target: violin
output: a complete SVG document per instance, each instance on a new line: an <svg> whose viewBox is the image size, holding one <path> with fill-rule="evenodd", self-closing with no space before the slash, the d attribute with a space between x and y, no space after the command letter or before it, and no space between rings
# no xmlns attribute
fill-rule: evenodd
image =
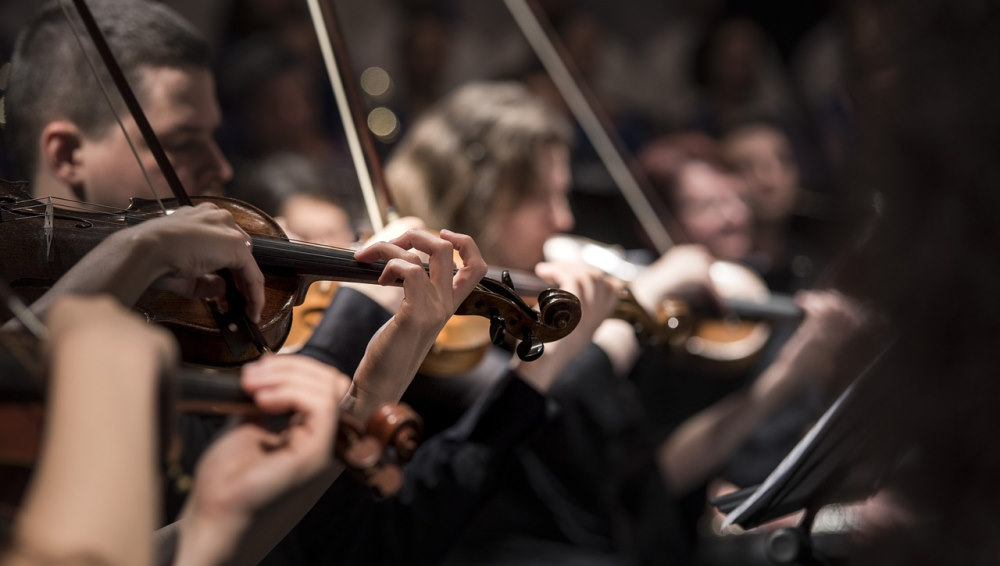
<svg viewBox="0 0 1000 566"><path fill-rule="evenodd" d="M717 261L709 268L713 287L720 291L722 304L718 306L707 301L687 300L677 297L665 299L652 314L639 304L628 288L624 287L611 317L625 321L632 325L640 341L647 346L664 348L670 352L675 363L736 371L746 367L755 360L770 336L770 322L801 318L802 312L790 297L772 295L758 278L746 268L734 263ZM532 290L547 283L530 273L511 273L514 287Z"/></svg>
<svg viewBox="0 0 1000 566"><path fill-rule="evenodd" d="M643 345L666 349L678 365L702 365L710 369L737 372L754 361L771 335L771 323L802 318L803 313L791 297L770 293L759 277L747 268L731 262L716 261L710 269L710 277L714 288L720 292L721 306L706 301L688 300L676 297L665 299L651 314L638 302L627 286L620 291L618 302L610 317L628 322ZM421 367L421 372L440 377L457 375L476 367L490 345L483 337L482 319L453 317L446 325ZM549 288L549 283L529 272L490 268L486 276L500 279L508 286L527 296ZM627 272L637 273L642 267L628 263ZM632 278L619 270L626 280Z"/></svg>
<svg viewBox="0 0 1000 566"><path fill-rule="evenodd" d="M484 339L483 323L481 319L453 317L447 323L421 366L421 372L438 377L449 377L469 371L481 361L490 346L489 341ZM687 304L679 300L665 300L656 313L650 315L637 301L628 289L624 288L620 294L618 303L611 317L623 320L632 325L638 336L645 344L678 347L691 335L694 322ZM517 290L525 296L530 296L550 287L548 282L528 272L490 268L486 276L500 278L506 285Z"/></svg>
<svg viewBox="0 0 1000 566"><path fill-rule="evenodd" d="M0 431L0 505L16 507L39 454L43 428L45 394L44 363L39 355L38 340L24 332L2 332L0 337ZM380 496L392 496L402 487L401 466L411 459L418 446L422 428L422 420L407 404L380 405L365 424L347 413L340 413L333 454L351 472ZM242 388L237 373L186 365L164 376L164 395L172 400L178 413L209 415L236 415L261 419L268 427L282 428L287 424L288 416L263 415ZM161 439L161 446L170 446L168 439ZM177 464L169 463L166 470L176 469ZM169 433L170 427L164 423L163 430Z"/></svg>
<svg viewBox="0 0 1000 566"><path fill-rule="evenodd" d="M626 289L615 315L634 324L640 339L651 345L669 346L678 361L691 365L700 365L713 370L742 370L752 363L771 337L771 323L801 319L804 315L792 297L770 292L763 280L749 268L734 262L714 260L709 269L709 279L718 296L713 300L684 300L672 298L659 305L656 313L647 314ZM619 250L584 238L563 235L551 238L544 246L547 259L571 259L583 262L625 282L631 282L644 267L629 262ZM520 284L531 285L530 276Z"/></svg>
<svg viewBox="0 0 1000 566"><path fill-rule="evenodd" d="M7 244L8 258L0 268L0 275L19 290L31 290L38 295L108 235L144 220L162 215L158 203L136 198L127 210L98 210L80 203L60 203L58 209L51 200L30 198L23 191L25 184L7 184L6 191L0 192L0 232ZM269 349L279 350L289 331L293 307L301 303L310 284L321 279L375 284L384 268L384 261L368 264L354 260L354 251L289 241L274 219L251 205L228 197L195 197L194 202L211 202L233 214L237 224L252 237L254 255L265 276L265 305L259 329ZM513 347L525 361L541 356L546 342L560 339L574 329L580 317L580 301L570 293L547 288L538 297L538 312L526 304L515 291L498 281L485 277L458 309L455 314L482 316L490 321L490 340ZM213 366L233 366L259 356L250 339L237 330L217 323L212 311L202 302L155 289L146 292L135 306L147 319L168 327L178 339L185 362ZM169 200L163 202L168 208L176 204Z"/></svg>

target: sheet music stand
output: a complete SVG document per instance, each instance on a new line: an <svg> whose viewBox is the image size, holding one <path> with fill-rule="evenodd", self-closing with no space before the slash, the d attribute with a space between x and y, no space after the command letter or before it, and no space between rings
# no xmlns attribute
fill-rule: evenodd
<svg viewBox="0 0 1000 566"><path fill-rule="evenodd" d="M767 543L768 557L776 564L823 564L822 557L814 555L811 542L812 523L819 508L823 505L861 500L873 494L904 455L906 447L889 443L884 435L872 434L871 425L880 423L894 400L885 369L890 363L893 350L891 343L875 357L855 380L836 400L804 437L761 484L716 498L710 503L727 515L722 528L735 524L748 529L800 510L806 511L801 525L793 529L780 529L770 534Z"/></svg>

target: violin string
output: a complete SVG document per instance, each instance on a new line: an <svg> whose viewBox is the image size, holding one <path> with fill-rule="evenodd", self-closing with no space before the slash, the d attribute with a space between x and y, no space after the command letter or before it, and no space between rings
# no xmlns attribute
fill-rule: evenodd
<svg viewBox="0 0 1000 566"><path fill-rule="evenodd" d="M59 215L65 216L74 213L91 214L115 214L124 216L126 211L114 207L97 205L56 197L47 197L44 201L40 199L34 199L17 203L13 205L4 205L2 211L13 213L4 221L12 221L31 220L43 217L47 220L56 213L49 210L53 203L50 201L59 201L59 206L55 207ZM120 226L122 220L107 220L94 216L86 216L79 219L90 224ZM104 209L111 212L100 211Z"/></svg>
<svg viewBox="0 0 1000 566"><path fill-rule="evenodd" d="M283 240L277 240L255 237L253 241L255 249L262 252L276 252L289 259L297 259L315 264L320 264L326 267L352 268L361 274L367 274L377 276L384 270L384 266L376 263L369 264L360 262L354 258L354 251L347 249L308 243L295 243Z"/></svg>
<svg viewBox="0 0 1000 566"><path fill-rule="evenodd" d="M320 244L301 240L288 240L263 236L252 236L254 248L262 251L279 253L286 257L292 255L299 259L332 268L353 268L359 275L379 276L385 268L385 262L364 263L354 259L355 249ZM80 219L94 225L120 227L122 220L143 220L162 217L158 211L138 212L111 206L100 205L59 197L53 197L59 204L57 208L63 216L69 213L103 214L119 218L102 218L98 216L87 216ZM45 208L47 204L38 199L31 199L4 206L2 210L19 213L12 216L12 221L33 220L46 217ZM428 264L423 264L424 269L429 269Z"/></svg>
<svg viewBox="0 0 1000 566"><path fill-rule="evenodd" d="M66 216L74 213L89 214L79 219L91 224L113 226L121 226L122 220L136 220L140 221L163 216L159 211L137 212L115 207L90 203L59 197L46 197L53 201L59 201L59 214ZM33 212L36 209L48 207L47 201L43 202L39 199L33 199L19 202L13 205L4 205L2 210L19 213L12 216L12 221L33 219L44 216L45 212ZM120 218L107 219L89 215L99 215L116 216Z"/></svg>
<svg viewBox="0 0 1000 566"><path fill-rule="evenodd" d="M73 200L62 197L45 197L45 199L28 199L12 204L6 204L2 209L15 211L44 205L49 200L59 203L61 209L68 209L99 213L126 213L126 209Z"/></svg>
<svg viewBox="0 0 1000 566"><path fill-rule="evenodd" d="M364 263L354 259L355 250L319 244L298 240L287 240L258 236L252 236L254 248L261 251L278 253L285 258L293 257L320 267L333 268L349 268L355 270L355 274L377 278L384 270L385 262ZM121 221L90 217L80 218L91 225L121 227ZM28 221L46 217L45 212L34 212L30 214L15 215L10 221ZM5 209L21 211L29 210L45 206L39 203L31 205ZM155 213L150 213L150 217L161 217ZM428 264L422 264L425 270L429 270ZM136 215L138 219L144 215ZM125 213L125 217L132 217Z"/></svg>
<svg viewBox="0 0 1000 566"><path fill-rule="evenodd" d="M87 62L96 81L102 92L107 104L126 140L132 153L155 200L159 203L163 214L166 214L166 209L154 186L150 176L140 157L131 137L127 131L116 107L101 77L93 60L84 45L81 35L73 22L64 0L60 4L63 14L72 33L80 47L82 55Z"/></svg>
<svg viewBox="0 0 1000 566"><path fill-rule="evenodd" d="M301 259L309 260L313 262L322 261L325 266L354 268L360 270L361 274L381 274L382 268L376 264L365 264L354 259L354 250L298 241L294 242L280 239L269 240L267 237L253 236L254 246L261 250L275 252L285 255L292 254ZM5 207L7 211L23 213L12 215L11 221L35 221L48 218L46 211L47 204L37 201ZM137 214L111 207L106 207L112 214L122 216L114 219L87 216L80 219L94 225L121 227L122 218L142 220L151 217L160 217L158 213L143 213ZM76 212L94 213L84 202L84 206L75 207L62 205L59 208L61 214ZM74 201L67 201L72 205Z"/></svg>
<svg viewBox="0 0 1000 566"><path fill-rule="evenodd" d="M93 224L120 225L121 219L142 220L161 217L158 212L137 212L110 206L99 205L58 197L51 197L50 200L59 202L58 209L62 215L74 212L93 214L117 215L123 218L110 219L88 216L81 219ZM38 199L31 199L3 206L4 211L21 213L26 212L30 214L16 214L11 217L12 221L37 219L45 216L45 210L49 203ZM280 248L281 244L291 244L311 248L317 257L330 257L330 253L354 254L356 250L299 240L286 240L275 238L274 241ZM259 239L264 237L254 236Z"/></svg>

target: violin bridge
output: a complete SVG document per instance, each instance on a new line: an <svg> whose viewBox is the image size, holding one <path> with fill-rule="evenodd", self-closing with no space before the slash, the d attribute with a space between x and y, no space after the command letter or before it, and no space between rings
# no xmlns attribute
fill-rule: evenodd
<svg viewBox="0 0 1000 566"><path fill-rule="evenodd" d="M50 196L46 202L43 227L43 233L45 237L46 245L46 261L52 261L51 255L54 230L54 205Z"/></svg>

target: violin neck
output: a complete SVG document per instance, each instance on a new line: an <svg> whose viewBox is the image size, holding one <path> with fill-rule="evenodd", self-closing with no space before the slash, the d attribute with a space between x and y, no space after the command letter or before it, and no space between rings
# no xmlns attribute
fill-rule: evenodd
<svg viewBox="0 0 1000 566"><path fill-rule="evenodd" d="M234 373L216 373L203 367L181 366L176 371L177 394L178 410L183 413L200 414L235 414L249 416L260 416L260 412L253 400L241 387L239 375Z"/></svg>
<svg viewBox="0 0 1000 566"><path fill-rule="evenodd" d="M791 295L772 294L763 302L756 302L751 300L735 299L726 299L726 307L734 314L743 319L759 321L776 322L801 319L804 314Z"/></svg>
<svg viewBox="0 0 1000 566"><path fill-rule="evenodd" d="M253 254L260 266L268 271L277 271L303 277L311 281L318 280L332 280L348 282L375 284L385 267L385 262L363 263L354 259L354 252L350 250L322 246L313 244L293 242L277 238L253 236Z"/></svg>
<svg viewBox="0 0 1000 566"><path fill-rule="evenodd" d="M511 287L519 294L523 296L536 296L544 291L553 287L553 284L549 283L533 274L529 272L517 270L512 270L496 267L489 267L487 273L486 278L502 282L504 273L510 276Z"/></svg>

